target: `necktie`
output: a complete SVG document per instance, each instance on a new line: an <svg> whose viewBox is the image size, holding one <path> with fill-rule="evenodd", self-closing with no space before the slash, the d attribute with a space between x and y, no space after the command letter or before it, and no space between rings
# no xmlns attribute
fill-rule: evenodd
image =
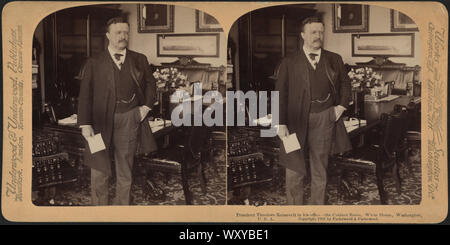
<svg viewBox="0 0 450 245"><path fill-rule="evenodd" d="M119 70L121 68L122 62L120 62L120 60L123 55L124 54L115 53L114 56L117 62L118 62Z"/></svg>
<svg viewBox="0 0 450 245"><path fill-rule="evenodd" d="M117 61L120 61L120 59L123 55L124 54L115 53L114 56Z"/></svg>
<svg viewBox="0 0 450 245"><path fill-rule="evenodd" d="M309 56L313 64L313 66L315 69L317 65L317 61L315 59L317 55L318 57L318 54L313 53L309 53Z"/></svg>

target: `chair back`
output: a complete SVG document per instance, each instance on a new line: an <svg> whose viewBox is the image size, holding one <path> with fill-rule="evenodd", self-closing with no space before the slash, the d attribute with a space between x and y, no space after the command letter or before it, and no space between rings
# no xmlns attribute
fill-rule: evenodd
<svg viewBox="0 0 450 245"><path fill-rule="evenodd" d="M409 129L409 124L411 120L411 114L407 106L397 104L397 105L394 106L394 116L399 117L401 127L400 128L400 140L399 144L401 144L404 139L406 138L408 129Z"/></svg>
<svg viewBox="0 0 450 245"><path fill-rule="evenodd" d="M388 157L391 157L395 151L399 148L399 146L404 138L406 133L406 118L407 114L403 110L402 112L391 114L387 114L385 113L381 115L381 119L383 123L384 128L381 141L381 146Z"/></svg>

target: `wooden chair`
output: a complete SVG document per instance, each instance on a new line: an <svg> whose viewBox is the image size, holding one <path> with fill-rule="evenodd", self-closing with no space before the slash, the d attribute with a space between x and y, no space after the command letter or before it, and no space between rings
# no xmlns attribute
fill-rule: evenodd
<svg viewBox="0 0 450 245"><path fill-rule="evenodd" d="M406 155L407 157L406 162L411 175L411 163L409 158L411 151L416 151L420 152L421 148L421 104L419 103L417 104L412 102L407 105L408 117L408 128L406 134L407 151Z"/></svg>
<svg viewBox="0 0 450 245"><path fill-rule="evenodd" d="M199 143L204 136L199 134L203 133L203 131L199 132L202 127L186 127L184 128L180 128L172 137L173 142L171 142L167 148L159 149L157 153L145 156L140 156L137 160L137 171L140 171L139 175L144 177L147 191L155 193L148 193L152 196L155 197L163 195L162 190L152 181L151 174L155 172L161 172L166 175L166 179L165 183L168 183L168 180L171 174L175 174L180 175L185 199L187 205L193 204L193 197L189 185L189 173L195 171L200 182L200 186L203 194L206 194L206 178L204 172L205 167L201 157L202 152L199 149L196 144Z"/></svg>
<svg viewBox="0 0 450 245"><path fill-rule="evenodd" d="M419 131L415 131L417 128L417 122L419 119L419 129L420 127L420 115L417 109L418 106L413 103L411 103L406 106L402 105L394 105L394 113L400 114L407 119L401 130L402 133L401 138L399 145L397 149L397 157L403 156L402 162L407 167L409 175L412 176L412 164L409 157L412 151L416 150L420 151L421 143L421 134Z"/></svg>
<svg viewBox="0 0 450 245"><path fill-rule="evenodd" d="M206 146L204 153L206 154L202 154L202 156L206 156L208 157L208 161L211 165L213 168L216 175L219 174L218 169L217 163L214 158L215 156L215 150L218 149L224 149L225 151L226 145L226 135L225 130L214 130L214 127L213 129L210 133L207 142L207 148Z"/></svg>
<svg viewBox="0 0 450 245"><path fill-rule="evenodd" d="M410 142L408 142L408 136L409 134L407 130L409 129L408 125L411 120L411 116L412 116L407 107L407 106L397 104L397 105L394 106L394 113L398 115L401 115L402 118L405 118L405 121L400 131L401 133L398 146L397 145L396 153L397 161L399 166L400 166L400 162L404 163L406 166L410 175L411 175L412 171L412 167L410 161L409 163L409 158ZM398 160L403 157L402 161Z"/></svg>
<svg viewBox="0 0 450 245"><path fill-rule="evenodd" d="M396 157L398 150L399 143L402 139L402 126L404 129L404 125L406 118L403 114L382 114L381 118L382 122L382 132L379 144L369 145L346 154L337 156L332 159L333 163L341 170L338 176L338 194L340 199L343 195L342 184L343 175L347 170L359 172L363 176L366 174L375 174L381 203L386 205L388 199L387 194L384 188L383 182L386 170L391 170L393 178L396 184L396 189L398 194L401 194L401 181L399 173L398 164ZM363 180L361 177L361 183Z"/></svg>

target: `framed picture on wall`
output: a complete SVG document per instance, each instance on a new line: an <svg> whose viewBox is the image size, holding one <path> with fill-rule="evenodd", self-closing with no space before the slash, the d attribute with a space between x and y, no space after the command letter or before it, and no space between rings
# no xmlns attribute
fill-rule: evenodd
<svg viewBox="0 0 450 245"><path fill-rule="evenodd" d="M391 31L394 32L414 31L418 31L418 28L415 22L408 16L401 12L397 11L391 9Z"/></svg>
<svg viewBox="0 0 450 245"><path fill-rule="evenodd" d="M338 33L364 32L368 32L369 28L368 29L369 21L369 5L353 4L333 4L333 32Z"/></svg>
<svg viewBox="0 0 450 245"><path fill-rule="evenodd" d="M414 57L414 33L381 33L377 34L352 34L352 56L359 57L357 56L364 57Z"/></svg>
<svg viewBox="0 0 450 245"><path fill-rule="evenodd" d="M169 33L174 32L174 5L149 4L138 4L138 33Z"/></svg>
<svg viewBox="0 0 450 245"><path fill-rule="evenodd" d="M157 34L157 56L160 57L219 57L219 33L209 34Z"/></svg>
<svg viewBox="0 0 450 245"><path fill-rule="evenodd" d="M220 24L217 20L217 19L210 15L202 11L196 10L196 32L223 32L223 30Z"/></svg>

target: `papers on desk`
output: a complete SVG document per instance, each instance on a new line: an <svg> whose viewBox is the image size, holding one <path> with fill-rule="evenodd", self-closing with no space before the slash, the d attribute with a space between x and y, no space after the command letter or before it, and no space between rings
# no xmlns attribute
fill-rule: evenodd
<svg viewBox="0 0 450 245"><path fill-rule="evenodd" d="M100 133L91 137L87 137L87 140L91 154L101 151L106 149L104 142ZM163 129L163 128L171 125L171 121L170 120L166 120L164 126L164 120L160 119L158 119L154 121L149 121L149 124L153 133L157 132L159 130Z"/></svg>
<svg viewBox="0 0 450 245"><path fill-rule="evenodd" d="M77 114L74 114L69 117L62 119L58 120L58 124L61 125L73 125L77 124Z"/></svg>
<svg viewBox="0 0 450 245"><path fill-rule="evenodd" d="M347 133L349 133L354 130L360 127L360 126L364 126L367 125L367 121L365 120L359 120L356 118L351 118L348 120L344 120L344 123Z"/></svg>
<svg viewBox="0 0 450 245"><path fill-rule="evenodd" d="M374 99L370 97L372 96L365 96L365 102L378 102L387 101L391 101L398 98L400 96L398 95L389 95L389 96L378 99Z"/></svg>
<svg viewBox="0 0 450 245"><path fill-rule="evenodd" d="M201 95L197 95L191 96L187 98L183 98L185 97L183 96L186 91L182 90L176 90L170 97L170 102L176 104L189 101L190 102L194 102L198 100L202 100L203 96Z"/></svg>
<svg viewBox="0 0 450 245"><path fill-rule="evenodd" d="M272 119L271 114L269 114L264 117L256 119L253 120L253 122L257 125L263 126L267 126L271 125L272 121Z"/></svg>
<svg viewBox="0 0 450 245"><path fill-rule="evenodd" d="M149 124L153 134L154 133L159 130L163 129L163 128L171 125L171 121L169 120L165 120L165 126L164 124L164 120L158 118L153 121L149 121Z"/></svg>
<svg viewBox="0 0 450 245"><path fill-rule="evenodd" d="M100 133L90 137L87 137L87 141L92 155L93 154L100 151L105 150L106 148L103 141L101 134Z"/></svg>
<svg viewBox="0 0 450 245"><path fill-rule="evenodd" d="M411 103L412 102L416 104L420 103L421 101L421 97L414 97L411 99Z"/></svg>
<svg viewBox="0 0 450 245"><path fill-rule="evenodd" d="M301 148L300 144L296 135L296 133L283 137L280 137L280 140L281 139L286 152L287 153L288 153L301 149Z"/></svg>

